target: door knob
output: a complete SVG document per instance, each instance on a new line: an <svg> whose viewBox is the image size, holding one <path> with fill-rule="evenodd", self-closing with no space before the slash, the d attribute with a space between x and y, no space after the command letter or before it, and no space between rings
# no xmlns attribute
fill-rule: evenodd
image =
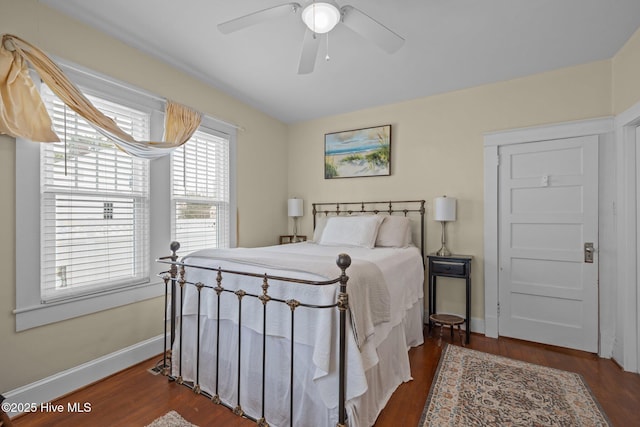
<svg viewBox="0 0 640 427"><path fill-rule="evenodd" d="M593 263L594 261L594 252L595 252L593 243L591 242L586 242L584 245L584 262L587 263Z"/></svg>

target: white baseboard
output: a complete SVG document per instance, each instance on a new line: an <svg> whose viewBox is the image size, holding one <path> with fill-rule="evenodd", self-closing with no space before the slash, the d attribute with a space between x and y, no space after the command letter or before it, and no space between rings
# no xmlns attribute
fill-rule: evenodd
<svg viewBox="0 0 640 427"><path fill-rule="evenodd" d="M471 332L482 334L485 334L485 320L482 318L473 318L472 316L471 321Z"/></svg>
<svg viewBox="0 0 640 427"><path fill-rule="evenodd" d="M164 335L160 335L117 351L27 385L15 389L3 394L6 399L5 403L28 404L35 404L39 408L42 403L46 403L66 394L100 380L108 376L162 353ZM9 418L17 415L21 412L8 412Z"/></svg>

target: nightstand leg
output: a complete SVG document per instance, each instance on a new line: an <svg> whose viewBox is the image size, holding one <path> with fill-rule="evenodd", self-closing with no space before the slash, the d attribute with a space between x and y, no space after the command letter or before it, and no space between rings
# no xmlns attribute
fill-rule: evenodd
<svg viewBox="0 0 640 427"><path fill-rule="evenodd" d="M465 347L466 345L465 341L465 337L462 332L461 328L461 324L458 324L458 334L459 334L462 346ZM453 327L452 328L453 330Z"/></svg>
<svg viewBox="0 0 640 427"><path fill-rule="evenodd" d="M471 306L471 276L470 278L471 271L471 267L469 262L467 277L466 282L466 317L465 321L466 331L465 330L466 336L466 343L469 344L470 340L470 324L471 316L470 312Z"/></svg>
<svg viewBox="0 0 640 427"><path fill-rule="evenodd" d="M441 347L442 343L442 341L444 325L441 324L440 327L440 331L438 343L438 346Z"/></svg>
<svg viewBox="0 0 640 427"><path fill-rule="evenodd" d="M436 277L433 275L429 275L429 294L428 296L429 300L428 304L429 310L429 326L428 324L429 333L431 334L432 329L435 325L431 320L430 316L436 312L435 301Z"/></svg>

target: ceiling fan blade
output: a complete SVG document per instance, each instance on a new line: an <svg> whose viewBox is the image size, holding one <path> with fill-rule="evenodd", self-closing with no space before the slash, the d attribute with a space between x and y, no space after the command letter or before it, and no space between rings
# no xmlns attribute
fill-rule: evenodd
<svg viewBox="0 0 640 427"><path fill-rule="evenodd" d="M352 6L345 6L340 9L343 15L342 23L365 38L370 40L389 53L394 53L402 46L405 40L400 36L385 26L358 9Z"/></svg>
<svg viewBox="0 0 640 427"><path fill-rule="evenodd" d="M320 36L307 29L305 33L301 55L299 65L298 74L308 74L312 72L314 68L320 41Z"/></svg>
<svg viewBox="0 0 640 427"><path fill-rule="evenodd" d="M296 13L301 7L299 3L292 2L265 9L237 18L218 24L218 28L223 34L227 34L233 32L261 23L268 20L281 17L291 13Z"/></svg>

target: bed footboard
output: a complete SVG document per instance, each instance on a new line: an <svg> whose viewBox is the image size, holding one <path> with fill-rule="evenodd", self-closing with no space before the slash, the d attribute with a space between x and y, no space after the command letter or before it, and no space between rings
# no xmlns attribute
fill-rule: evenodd
<svg viewBox="0 0 640 427"><path fill-rule="evenodd" d="M157 262L169 265L169 269L160 275L165 283L165 316L163 365L162 372L168 379L191 388L196 394L203 394L217 404L223 405L238 415L254 421L260 426L269 426L265 414L267 384L266 378L268 307L277 304L286 305L290 310L290 358L291 362L289 372L289 424L293 427L294 395L294 338L296 309L303 307L315 310L338 310L338 405L338 427L347 426L346 401L346 354L347 312L349 305L347 290L348 277L346 271L351 264L351 258L346 254L338 255L336 263L341 275L332 280L320 281L305 280L281 276L198 266L179 261L178 251L180 247L179 242L171 242L171 256L159 258ZM261 412L258 417L245 413L241 399L242 356L243 352L241 336L243 329L242 316L243 300L250 298L260 301L262 309L261 397ZM224 403L219 394L220 352L220 301L223 294L235 294L237 303L237 332L237 387L235 404ZM214 364L213 369L215 373L215 389L210 393L203 390L200 383L201 367L200 357L202 293L206 289L214 293L217 306L215 324L217 329L215 335L215 360L205 362ZM185 292L190 286L196 291L197 295L195 377L193 381L184 381L183 376L183 325L184 321L183 304ZM302 301L292 298L278 298L268 292L273 281L318 286L340 285L335 303L324 305L314 304L310 301ZM210 270L212 280L208 283L188 281L186 271L191 269ZM234 290L225 288L225 279L230 276L252 278L254 283L247 282L248 288L241 287ZM177 343L177 354L172 353ZM256 286L256 278L262 286Z"/></svg>

